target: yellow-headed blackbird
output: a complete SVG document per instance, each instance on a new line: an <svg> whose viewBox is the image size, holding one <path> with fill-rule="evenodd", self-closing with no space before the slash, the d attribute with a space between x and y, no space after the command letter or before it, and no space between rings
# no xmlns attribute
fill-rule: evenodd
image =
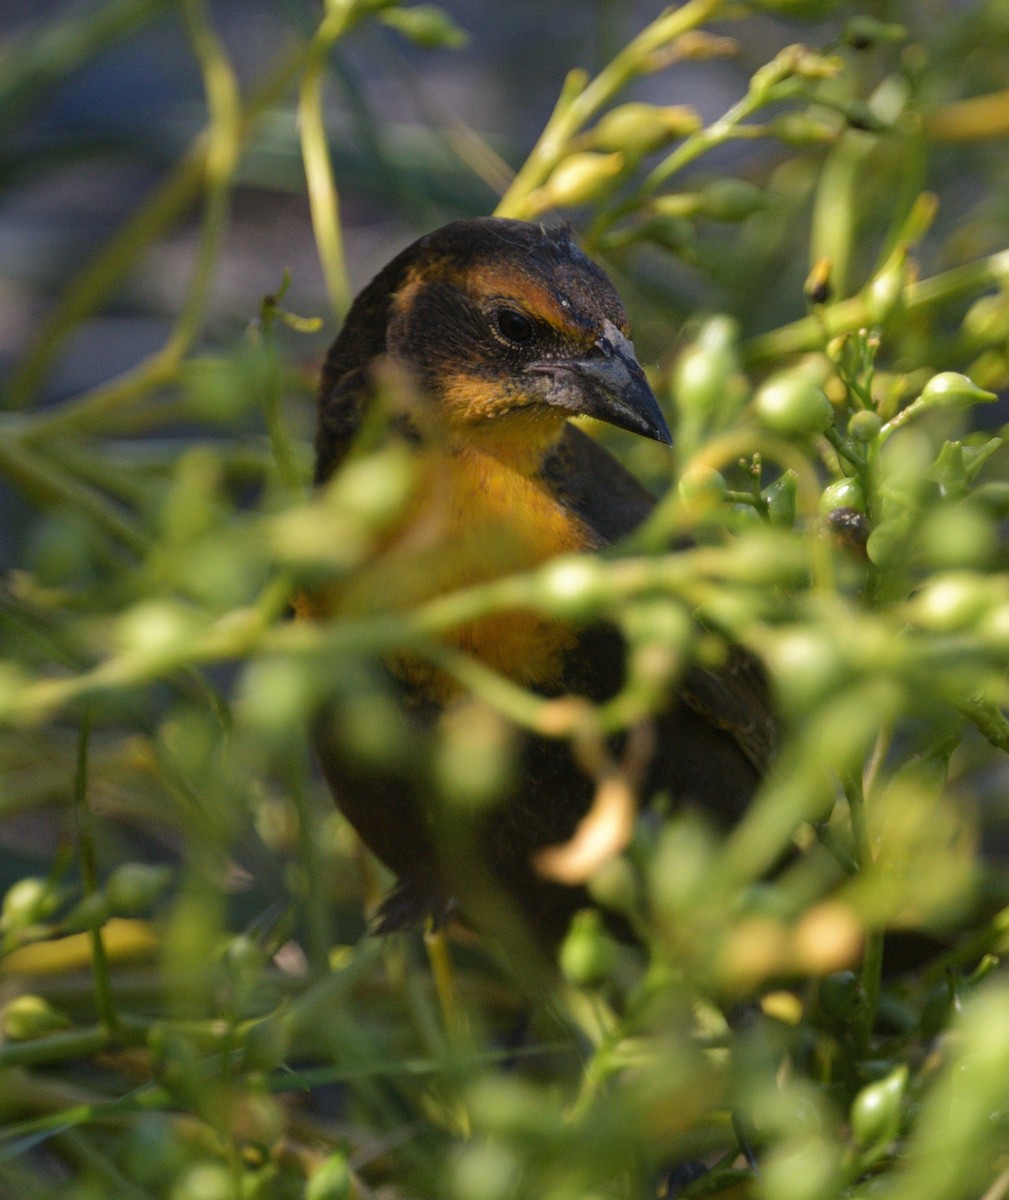
<svg viewBox="0 0 1009 1200"><path fill-rule="evenodd" d="M350 581L339 603L348 611L386 612L476 582L531 568L558 554L599 550L631 533L653 507L653 497L598 443L567 421L583 414L669 445L671 435L632 348L626 314L610 279L576 247L569 232L507 219L457 221L415 242L395 258L358 296L325 362L319 401L316 480L323 482L337 469L367 418L382 378L406 379L417 403L389 423L416 455L420 481L414 504L371 562ZM762 676L750 657L734 649L721 669L690 668L653 722L653 749L639 790L645 798L661 793L730 822L747 806L767 762L774 730ZM591 804L595 785L576 763L566 741L523 734L501 802L473 817L471 867L513 903L541 944L554 944L586 897L582 890L545 879L533 862L539 850L567 842ZM454 898L465 915L470 898L458 871L448 871L432 829L434 806L430 763L412 755L392 755L390 765L365 767L341 738L339 722L321 722L317 738L320 758L338 804L365 842L400 878L380 914L383 931L408 925L426 914L440 915ZM526 612L510 612L472 621L453 632L449 641L486 666L545 696L573 694L598 704L617 692L624 677L624 642L615 626L598 622L579 629ZM466 701L458 685L427 661L401 656L387 664L411 723L431 726Z"/></svg>

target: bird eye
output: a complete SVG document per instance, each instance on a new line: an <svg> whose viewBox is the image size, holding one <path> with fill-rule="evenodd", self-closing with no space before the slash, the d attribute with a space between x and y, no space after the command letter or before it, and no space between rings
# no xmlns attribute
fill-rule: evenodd
<svg viewBox="0 0 1009 1200"><path fill-rule="evenodd" d="M503 307L497 310L495 317L498 331L508 341L519 344L529 342L534 334L534 327L532 321L522 313L510 308Z"/></svg>

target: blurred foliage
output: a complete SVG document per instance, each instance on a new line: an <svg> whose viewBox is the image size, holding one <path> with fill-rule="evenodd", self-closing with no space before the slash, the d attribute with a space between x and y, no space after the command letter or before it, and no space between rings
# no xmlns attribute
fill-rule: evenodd
<svg viewBox="0 0 1009 1200"><path fill-rule="evenodd" d="M8 127L27 118L50 86L159 15L181 22L206 92L206 126L115 236L70 278L7 384L0 472L32 507L26 558L0 590L0 818L45 834L52 856L28 862L6 841L0 933L0 1193L28 1197L448 1197L481 1200L717 1195L792 1200L1000 1198L1009 1187L1009 985L1000 964L1009 931L1006 819L1009 683L1009 476L996 393L1009 387L1009 213L1006 159L1009 9L1001 0L933 12L928 6L699 0L659 14L594 74L572 70L542 137L503 191L499 213L536 219L562 209L621 286L677 431L674 472L665 449L616 434L612 444L661 497L652 520L611 560L576 559L443 598L395 618L314 626L286 619L290 595L351 573L411 495L410 463L385 448L362 452L318 495L308 493L312 375L300 343L314 323L284 309L284 291L250 302L244 343L216 345L203 331L234 189L271 141L297 137L327 293L337 318L349 304L336 171L324 129L324 91L369 23L426 46L460 47L463 31L434 7L332 0L313 29L297 4L277 59L241 86L203 3L108 0L39 26L5 48L0 110ZM575 922L549 984L474 939L363 938L363 911L385 886L314 775L305 730L331 704L365 756L411 752L372 664L399 646L422 647L464 618L518 604L552 615L613 617L631 641L628 688L596 716L603 731L632 723L684 662L719 650L687 614L763 656L784 718L781 753L751 813L725 838L682 814L645 828L590 880L595 893L628 915L641 944L615 944L591 911ZM197 204L202 222L185 301L163 346L122 375L44 406L39 396L70 335L124 285L140 258ZM719 118L703 120L677 85L678 69L733 55L763 14L818 23L798 46L795 27L774 26L780 49ZM493 791L494 735L482 727L449 731L440 750L447 810ZM542 702L456 660L440 659L494 710L535 727L546 719ZM460 177L502 170L475 130L434 139ZM664 78L670 104L645 103L636 85Z"/></svg>

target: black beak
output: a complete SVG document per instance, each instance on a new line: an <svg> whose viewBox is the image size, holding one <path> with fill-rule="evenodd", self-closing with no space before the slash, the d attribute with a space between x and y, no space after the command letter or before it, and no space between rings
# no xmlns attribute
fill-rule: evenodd
<svg viewBox="0 0 1009 1200"><path fill-rule="evenodd" d="M550 381L546 402L575 414L588 416L668 445L672 445L672 438L666 422L634 352L632 343L608 320L593 349L584 358L545 360L530 364L526 370L534 374L547 376Z"/></svg>

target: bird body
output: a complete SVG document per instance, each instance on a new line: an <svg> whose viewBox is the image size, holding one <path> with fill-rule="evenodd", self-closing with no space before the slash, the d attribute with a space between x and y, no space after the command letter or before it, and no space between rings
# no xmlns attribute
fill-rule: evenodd
<svg viewBox="0 0 1009 1200"><path fill-rule="evenodd" d="M349 614L399 611L453 590L533 568L558 555L601 550L631 533L651 511L654 499L606 450L567 420L575 414L590 416L668 444L671 436L629 342L627 317L609 278L578 249L568 233L510 220L456 221L408 247L367 286L355 302L323 368L317 438L317 481L324 481L337 469L372 415L376 395L390 385L408 401L389 417L389 433L408 444L419 468L411 503L373 555L324 605L308 599L300 609L314 616L322 606ZM772 724L762 678L750 657L732 650L723 669L691 668L653 721L654 746L642 788L734 818L752 796L769 752ZM473 818L474 872L511 900L541 944L554 944L586 894L544 877L535 864L540 850L568 840L591 804L596 784L578 766L564 740L522 734L499 803ZM366 842L399 876L399 886L382 910L383 928L394 928L443 909L455 890L464 912L479 907L472 889L447 862L436 832L437 808L430 755L376 765L357 762L334 721L321 721L316 740L324 770L340 806ZM618 692L625 675L623 639L614 626L600 622L578 626L521 609L473 619L448 633L445 641L511 681L548 697L573 694L598 704ZM469 701L462 686L421 654L400 654L385 663L409 720L416 729L436 727Z"/></svg>

